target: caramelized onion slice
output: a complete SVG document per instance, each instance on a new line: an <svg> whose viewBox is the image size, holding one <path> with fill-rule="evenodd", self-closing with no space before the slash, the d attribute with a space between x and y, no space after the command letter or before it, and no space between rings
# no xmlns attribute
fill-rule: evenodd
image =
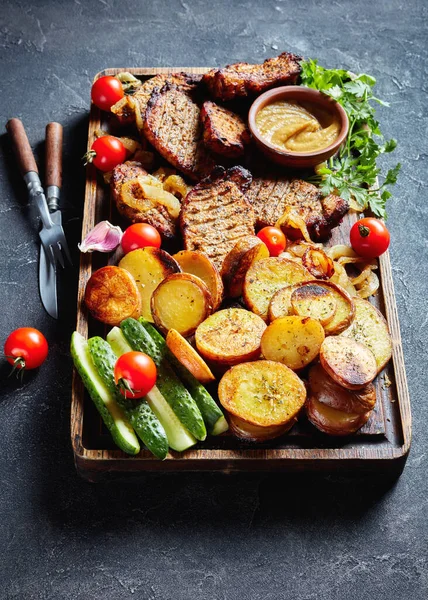
<svg viewBox="0 0 428 600"><path fill-rule="evenodd" d="M302 259L303 266L316 278L328 280L333 276L335 269L332 259L328 257L324 250L309 247L305 252Z"/></svg>
<svg viewBox="0 0 428 600"><path fill-rule="evenodd" d="M290 207L287 207L284 213L276 223L274 227L281 228L287 234L289 234L290 230L299 232L305 241L309 243L312 243L305 221L297 212Z"/></svg>

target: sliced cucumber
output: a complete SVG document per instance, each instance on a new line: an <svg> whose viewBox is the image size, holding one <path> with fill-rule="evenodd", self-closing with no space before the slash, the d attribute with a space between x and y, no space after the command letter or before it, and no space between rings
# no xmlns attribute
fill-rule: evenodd
<svg viewBox="0 0 428 600"><path fill-rule="evenodd" d="M129 318L121 322L120 327L126 338L133 349L146 353L153 359L157 367L158 372L157 387L176 415L181 422L190 433L199 440L204 440L207 434L205 425L200 411L196 403L188 391L173 370L158 345L146 330L141 323L134 319Z"/></svg>
<svg viewBox="0 0 428 600"><path fill-rule="evenodd" d="M181 452L196 444L196 438L188 432L179 420L174 412L159 390L156 385L146 397L146 401L163 426L167 436L170 447L174 450ZM114 327L107 336L107 340L112 348L117 357L133 349L129 344L121 330L117 327Z"/></svg>
<svg viewBox="0 0 428 600"><path fill-rule="evenodd" d="M139 453L140 447L137 437L123 410L116 401L115 397L105 385L96 368L91 357L87 341L77 332L73 332L71 340L71 353L75 367L81 377L88 392L103 420L118 447L128 454L135 455Z"/></svg>
<svg viewBox="0 0 428 600"><path fill-rule="evenodd" d="M168 440L163 427L145 399L125 399L119 391L115 383L114 376L114 369L117 357L109 343L100 337L94 337L88 340L88 346L93 362L105 385L124 411L135 431L148 449L158 458L162 460L167 456L168 450Z"/></svg>
<svg viewBox="0 0 428 600"><path fill-rule="evenodd" d="M215 401L206 389L175 356L168 348L162 335L157 331L153 325L141 317L139 321L150 335L157 346L159 351L170 363L181 379L198 406L204 420L208 433L214 435L218 435L224 432L228 429L228 425L221 410Z"/></svg>

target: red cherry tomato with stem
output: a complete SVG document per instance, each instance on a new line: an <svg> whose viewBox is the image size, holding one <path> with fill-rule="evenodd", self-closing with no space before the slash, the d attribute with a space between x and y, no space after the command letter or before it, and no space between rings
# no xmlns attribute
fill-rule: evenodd
<svg viewBox="0 0 428 600"><path fill-rule="evenodd" d="M161 244L161 237L158 231L152 226L146 223L137 223L128 227L125 231L121 240L121 245L123 250L126 254L131 251L141 248L150 247L160 248Z"/></svg>
<svg viewBox="0 0 428 600"><path fill-rule="evenodd" d="M377 258L388 249L390 241L390 235L383 221L371 217L359 219L350 230L350 242L352 247L356 253L363 257L370 258Z"/></svg>
<svg viewBox="0 0 428 600"><path fill-rule="evenodd" d="M261 239L267 247L271 256L276 257L284 251L286 246L286 238L283 232L279 228L268 226L263 228L257 233L257 237Z"/></svg>
<svg viewBox="0 0 428 600"><path fill-rule="evenodd" d="M115 382L123 396L132 399L138 399L143 397L152 389L156 382L157 374L156 366L153 360L147 355L141 352L132 351L124 354L118 358L115 365L114 372Z"/></svg>
<svg viewBox="0 0 428 600"><path fill-rule="evenodd" d="M91 89L91 98L94 104L102 110L109 111L112 106L124 97L124 91L121 82L116 78L112 76L104 76L95 81Z"/></svg>
<svg viewBox="0 0 428 600"><path fill-rule="evenodd" d="M94 141L89 152L84 157L86 160L85 164L92 162L96 168L103 172L107 172L112 170L119 164L124 162L127 154L126 149L120 140L113 136L107 135L99 138Z"/></svg>
<svg viewBox="0 0 428 600"><path fill-rule="evenodd" d="M24 370L34 369L40 367L46 359L48 352L48 344L46 339L42 333L37 329L29 327L23 327L15 330L8 336L4 346L4 354L8 361L13 367L13 371L18 370L23 374Z"/></svg>

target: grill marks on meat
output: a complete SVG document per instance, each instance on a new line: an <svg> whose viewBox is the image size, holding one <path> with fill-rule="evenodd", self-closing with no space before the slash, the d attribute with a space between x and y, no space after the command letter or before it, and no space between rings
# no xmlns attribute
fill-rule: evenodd
<svg viewBox="0 0 428 600"><path fill-rule="evenodd" d="M243 193L248 189L252 178L250 173L241 167L236 167L226 170L221 167L216 167L212 174L193 188L184 201L180 217L180 224L183 236L185 249L203 251L219 269L229 251L234 247L238 240L249 235L254 235L254 211Z"/></svg>
<svg viewBox="0 0 428 600"><path fill-rule="evenodd" d="M277 57L268 59L261 64L254 65L246 63L236 63L221 69L213 69L204 75L202 79L213 98L225 101L238 97L243 97L255 95L275 86L293 84L297 81L301 71L299 62L303 58L291 53L284 52Z"/></svg>
<svg viewBox="0 0 428 600"><path fill-rule="evenodd" d="M203 139L206 146L213 152L227 157L234 158L243 155L246 146L250 141L250 133L244 121L235 113L210 101L205 101L201 110L201 119L203 126Z"/></svg>
<svg viewBox="0 0 428 600"><path fill-rule="evenodd" d="M155 89L148 102L143 129L145 137L166 160L193 180L197 180L208 175L212 170L215 164L205 148L202 137L202 126L200 120L200 110L197 104L192 100L188 94L171 85L167 85L161 90Z"/></svg>
<svg viewBox="0 0 428 600"><path fill-rule="evenodd" d="M278 177L261 177L253 180L247 195L254 209L256 217L256 227L273 226L284 213L287 207L291 207L304 218L311 238L315 241L325 241L330 235L332 229L338 225L349 208L348 202L335 195L330 195L324 198L317 187L305 181L297 179L292 180Z"/></svg>
<svg viewBox="0 0 428 600"><path fill-rule="evenodd" d="M158 204L154 206L142 197L141 191L141 187L138 182L138 177L146 176L147 172L138 161L128 161L119 165L113 170L110 184L113 198L115 202L118 212L133 223L140 222L148 223L157 229L164 239L171 239L175 237L176 233L176 221L171 217L164 205ZM124 184L131 181L135 181L130 190L130 197L125 195L122 188Z"/></svg>

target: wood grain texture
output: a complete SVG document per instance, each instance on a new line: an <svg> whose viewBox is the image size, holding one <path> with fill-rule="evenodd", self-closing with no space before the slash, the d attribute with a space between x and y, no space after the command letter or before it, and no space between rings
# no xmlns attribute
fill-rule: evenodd
<svg viewBox="0 0 428 600"><path fill-rule="evenodd" d="M62 154L63 132L63 128L59 123L51 122L46 127L46 132L45 136L46 142L46 186L56 186L61 189L62 179Z"/></svg>
<svg viewBox="0 0 428 600"><path fill-rule="evenodd" d="M199 446L182 453L171 452L164 461L157 460L144 448L137 457L129 457L115 447L85 391L80 378L74 373L72 391L71 432L76 468L80 474L90 480L96 480L104 473L116 471L120 472L198 470L220 470L226 472L246 470L300 470L347 471L360 470L389 472L399 474L404 466L411 444L411 412L389 254L385 253L380 259L381 290L371 301L386 316L393 340L393 354L390 362L375 380L377 404L367 424L354 436L345 440L337 440L318 433L304 418L284 437L257 446L240 441L227 434L222 436L209 438ZM99 220L110 217L112 209L108 190L97 178L96 168L89 164L87 173L82 233L82 240ZM88 314L83 302L85 287L93 269L103 266L106 257L81 253L76 330L84 336L106 333L101 325L88 320ZM209 68L176 68L108 69L97 74L96 79L104 75L113 75L125 70L143 79L161 73L184 71L197 74L205 73ZM341 226L334 230L330 244L349 243L349 231L357 216L351 214L346 216ZM95 139L95 131L102 126L100 110L92 104L88 135L88 150Z"/></svg>
<svg viewBox="0 0 428 600"><path fill-rule="evenodd" d="M13 147L22 176L29 172L34 172L38 173L38 168L23 124L18 118L12 118L6 123L6 128L11 139Z"/></svg>

